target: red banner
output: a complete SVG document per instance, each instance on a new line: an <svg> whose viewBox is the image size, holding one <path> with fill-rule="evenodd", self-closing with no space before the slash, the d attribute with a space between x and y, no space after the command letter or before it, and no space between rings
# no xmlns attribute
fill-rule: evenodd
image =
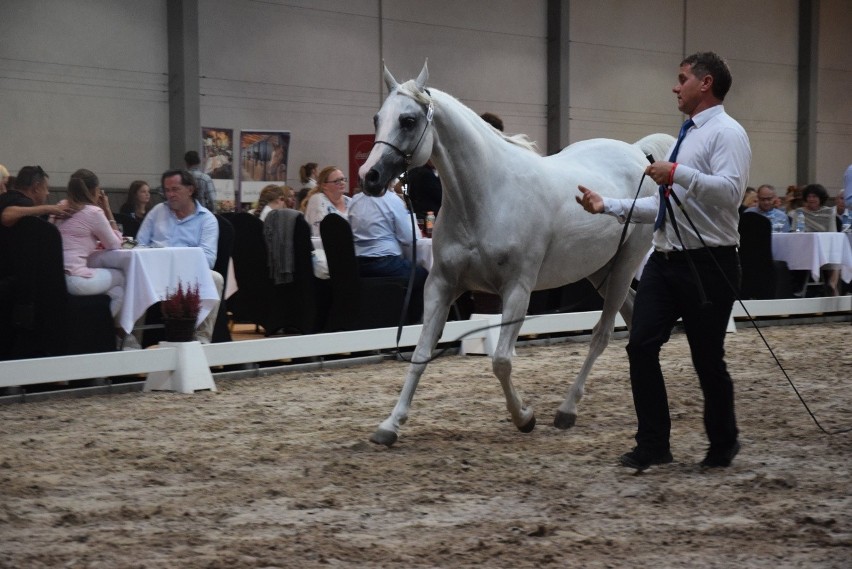
<svg viewBox="0 0 852 569"><path fill-rule="evenodd" d="M349 185L350 193L353 195L360 192L360 181L358 177L358 170L366 161L372 148L375 138L374 134L359 134L354 135L349 135L349 172L348 176L350 181Z"/></svg>

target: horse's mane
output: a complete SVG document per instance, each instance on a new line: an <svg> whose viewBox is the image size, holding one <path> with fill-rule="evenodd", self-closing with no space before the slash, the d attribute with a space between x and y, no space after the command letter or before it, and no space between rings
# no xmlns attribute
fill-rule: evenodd
<svg viewBox="0 0 852 569"><path fill-rule="evenodd" d="M466 112L473 116L486 127L499 137L509 143L534 153L538 154L538 150L535 141L530 140L526 134L507 135L483 120L475 112L453 96L437 89L430 89L433 91L440 94L456 103ZM425 107L431 104L435 105L434 98L428 89L420 90L417 87L413 79L399 85L398 90L414 99L417 102Z"/></svg>

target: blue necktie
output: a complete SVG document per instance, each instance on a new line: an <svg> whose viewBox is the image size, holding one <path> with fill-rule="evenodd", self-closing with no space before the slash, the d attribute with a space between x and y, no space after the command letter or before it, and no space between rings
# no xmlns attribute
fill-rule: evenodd
<svg viewBox="0 0 852 569"><path fill-rule="evenodd" d="M664 183L659 186L660 199L658 212L654 226L655 230L662 228L665 223L665 219L667 195L667 187ZM685 137L688 130L696 123L691 119L687 119L683 124L681 128L675 145L669 158L669 162L675 162L681 143Z"/></svg>

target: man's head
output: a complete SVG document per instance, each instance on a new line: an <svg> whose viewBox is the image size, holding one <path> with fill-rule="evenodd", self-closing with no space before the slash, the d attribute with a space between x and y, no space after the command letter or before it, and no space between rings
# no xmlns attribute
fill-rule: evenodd
<svg viewBox="0 0 852 569"><path fill-rule="evenodd" d="M488 123L496 129L502 132L504 131L504 124L501 118L495 114L488 112L486 112L480 115L483 120Z"/></svg>
<svg viewBox="0 0 852 569"><path fill-rule="evenodd" d="M176 212L186 214L191 213L194 209L197 190L195 186L195 179L191 173L182 169L174 169L165 171L161 178L161 183L169 208Z"/></svg>
<svg viewBox="0 0 852 569"><path fill-rule="evenodd" d="M42 205L46 203L49 192L48 176L44 170L39 166L24 166L19 172L15 180L15 189L28 196L37 205Z"/></svg>
<svg viewBox="0 0 852 569"><path fill-rule="evenodd" d="M185 152L184 158L187 168L191 168L200 164L199 152L192 150Z"/></svg>
<svg viewBox="0 0 852 569"><path fill-rule="evenodd" d="M677 95L678 108L682 113L693 116L699 112L722 102L730 88L732 83L732 77L726 62L714 52L700 52L687 57L681 62L678 81L672 91Z"/></svg>
<svg viewBox="0 0 852 569"><path fill-rule="evenodd" d="M761 211L767 212L775 208L776 193L774 187L768 184L765 184L758 187L757 194L758 206Z"/></svg>

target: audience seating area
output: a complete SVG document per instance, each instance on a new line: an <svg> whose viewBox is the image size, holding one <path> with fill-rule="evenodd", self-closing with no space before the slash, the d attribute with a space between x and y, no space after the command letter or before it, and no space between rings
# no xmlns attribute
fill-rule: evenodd
<svg viewBox="0 0 852 569"><path fill-rule="evenodd" d="M65 282L61 236L54 225L35 217L25 217L14 226L0 232L0 272L0 314L2 322L0 326L0 359L15 359L113 351L117 348L108 295L76 296L68 294Z"/></svg>

